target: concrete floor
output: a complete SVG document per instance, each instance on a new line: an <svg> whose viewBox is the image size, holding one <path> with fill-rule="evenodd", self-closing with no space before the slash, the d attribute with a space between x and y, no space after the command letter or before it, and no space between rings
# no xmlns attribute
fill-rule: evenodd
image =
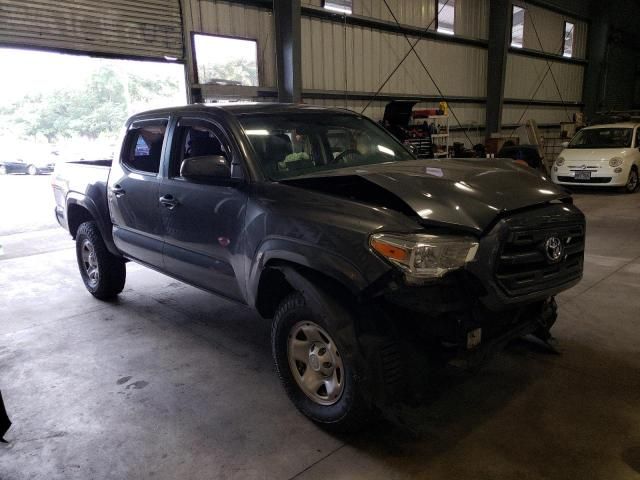
<svg viewBox="0 0 640 480"><path fill-rule="evenodd" d="M7 255L0 257L0 386L14 425L6 437L11 443L0 446L0 479L114 479L137 478L188 479L327 479L476 478L640 479L640 195L577 193L576 202L588 215L588 241L585 278L580 285L559 297L560 316L554 332L563 352L561 356L550 355L523 341L514 344L477 374L445 377L434 388L433 398L420 407L403 409L364 433L350 437L330 436L303 418L292 408L274 373L269 348L269 325L250 311L131 264L125 292L116 303L100 303L85 292L76 269L72 243L64 244L62 230L40 230L34 247L31 237L0 236Z"/></svg>

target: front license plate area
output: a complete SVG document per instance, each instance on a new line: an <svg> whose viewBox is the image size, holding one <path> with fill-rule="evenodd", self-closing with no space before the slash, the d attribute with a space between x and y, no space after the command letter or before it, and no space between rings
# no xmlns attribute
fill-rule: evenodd
<svg viewBox="0 0 640 480"><path fill-rule="evenodd" d="M578 180L587 180L587 181L591 179L591 171L576 171L575 174L575 179Z"/></svg>
<svg viewBox="0 0 640 480"><path fill-rule="evenodd" d="M482 329L478 328L467 332L467 349L470 350L475 348L480 345L481 341L481 337Z"/></svg>

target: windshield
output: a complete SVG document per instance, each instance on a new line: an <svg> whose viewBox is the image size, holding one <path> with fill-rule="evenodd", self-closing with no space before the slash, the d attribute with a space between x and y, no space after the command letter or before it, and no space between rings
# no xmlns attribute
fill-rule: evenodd
<svg viewBox="0 0 640 480"><path fill-rule="evenodd" d="M578 132L569 144L569 148L618 148L622 147L626 148L631 146L633 128L595 128L593 129L584 129Z"/></svg>
<svg viewBox="0 0 640 480"><path fill-rule="evenodd" d="M352 115L305 113L286 114L258 114L250 116L241 116L239 120L256 153L262 169L266 176L273 180L281 180L297 176L355 166L359 166L399 161L412 160L412 156L403 146L376 124L366 119Z"/></svg>

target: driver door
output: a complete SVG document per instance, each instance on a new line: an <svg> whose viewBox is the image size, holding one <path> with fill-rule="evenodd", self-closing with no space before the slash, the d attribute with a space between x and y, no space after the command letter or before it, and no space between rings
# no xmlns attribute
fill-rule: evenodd
<svg viewBox="0 0 640 480"><path fill-rule="evenodd" d="M244 188L244 183L231 179L231 165L233 158L239 155L222 128L212 120L197 118L183 117L178 119L172 135L169 163L159 188L159 199L164 231L164 265L168 273L189 283L232 299L244 301L246 293L238 280L244 278L244 258L242 251L244 217L247 198ZM186 178L181 175L181 164L188 157L225 156L228 168L220 168L220 177L197 180Z"/></svg>

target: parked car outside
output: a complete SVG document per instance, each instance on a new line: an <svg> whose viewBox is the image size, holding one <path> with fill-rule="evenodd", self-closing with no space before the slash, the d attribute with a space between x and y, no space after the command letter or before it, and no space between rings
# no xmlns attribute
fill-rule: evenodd
<svg viewBox="0 0 640 480"><path fill-rule="evenodd" d="M53 172L58 155L56 151L45 151L41 149L29 150L13 155L13 158L9 158L4 160L0 160L0 175L11 174L25 174L32 175L49 174Z"/></svg>
<svg viewBox="0 0 640 480"><path fill-rule="evenodd" d="M552 181L557 184L566 185L601 187L621 187L628 193L636 192L640 184L639 178L640 160L640 140L638 136L640 132L640 123L623 123L609 124L587 127L579 131L565 147L555 161L551 174Z"/></svg>

